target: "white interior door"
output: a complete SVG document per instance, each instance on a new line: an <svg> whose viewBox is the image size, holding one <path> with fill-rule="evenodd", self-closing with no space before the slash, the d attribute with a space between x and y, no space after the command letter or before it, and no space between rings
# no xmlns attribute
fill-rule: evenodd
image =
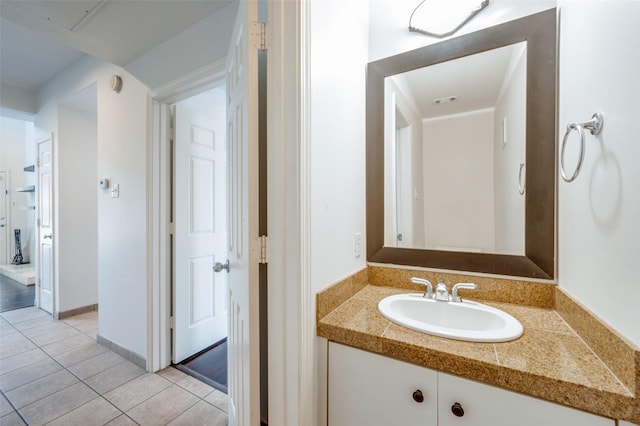
<svg viewBox="0 0 640 426"><path fill-rule="evenodd" d="M54 250L53 239L54 235L53 208L53 184L52 161L52 143L53 137L37 142L37 169L38 189L37 193L38 225L38 303L40 308L50 313L54 312L54 276L53 272L54 262Z"/></svg>
<svg viewBox="0 0 640 426"><path fill-rule="evenodd" d="M256 0L241 0L227 57L227 128L229 168L229 230L228 249L230 260L229 287L229 326L228 347L229 401L229 424L242 426L260 424L259 323L259 291L258 270L259 266L258 205L258 49L249 41L249 25L257 20L258 5Z"/></svg>
<svg viewBox="0 0 640 426"><path fill-rule="evenodd" d="M226 337L228 321L227 301L228 287L227 273L215 274L213 268L216 262L225 263L227 258L226 247L227 240L226 225L226 167L225 140L217 133L212 119L197 114L178 104L174 107L175 143L174 163L175 167L174 210L175 235L174 256L175 273L174 280L174 311L175 323L173 341L173 362L177 363Z"/></svg>
<svg viewBox="0 0 640 426"><path fill-rule="evenodd" d="M8 230L10 225L8 215L9 211L8 202L8 172L3 170L4 171L0 171L0 264L9 264L10 248L10 242Z"/></svg>

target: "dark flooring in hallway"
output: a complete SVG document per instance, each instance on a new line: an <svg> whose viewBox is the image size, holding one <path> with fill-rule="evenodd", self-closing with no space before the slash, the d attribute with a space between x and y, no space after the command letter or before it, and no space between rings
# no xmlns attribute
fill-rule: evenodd
<svg viewBox="0 0 640 426"><path fill-rule="evenodd" d="M3 312L20 308L32 306L34 305L35 290L35 285L26 286L14 280L3 275L0 275L0 312Z"/></svg>
<svg viewBox="0 0 640 426"><path fill-rule="evenodd" d="M225 393L227 392L227 342L225 338L223 341L219 342L202 352L184 361L175 367L184 372Z"/></svg>

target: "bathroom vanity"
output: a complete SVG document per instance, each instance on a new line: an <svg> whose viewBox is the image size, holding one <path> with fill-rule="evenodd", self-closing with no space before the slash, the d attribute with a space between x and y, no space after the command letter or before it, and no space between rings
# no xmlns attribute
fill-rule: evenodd
<svg viewBox="0 0 640 426"><path fill-rule="evenodd" d="M329 342L329 425L407 425L438 426L461 425L486 426L506 425L533 426L543 425L550 426L615 426L614 420L581 411L459 377L335 343Z"/></svg>
<svg viewBox="0 0 640 426"><path fill-rule="evenodd" d="M613 365L602 362L605 355L595 352L584 340L557 311L569 303L554 285L494 278L462 276L443 273L432 273L387 267L371 266L317 294L317 335L328 339L328 410L329 426L365 424L370 425L416 424L523 425L615 425L617 419L640 423L640 400L634 392L639 354L636 348L614 340L599 329L590 328L594 334L602 334L618 360L631 360L629 365ZM389 295L422 292L406 278L417 274L432 280L449 283L474 281L479 285L476 290L461 293L462 297L476 300L506 312L519 320L525 330L517 340L498 343L475 343L433 336L392 323L379 312L378 303Z"/></svg>

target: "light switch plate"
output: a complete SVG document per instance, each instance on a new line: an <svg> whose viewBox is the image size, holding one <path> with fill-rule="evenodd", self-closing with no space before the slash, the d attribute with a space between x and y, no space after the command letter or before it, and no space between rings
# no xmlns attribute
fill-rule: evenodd
<svg viewBox="0 0 640 426"><path fill-rule="evenodd" d="M119 198L119 184L114 184L111 190L111 198Z"/></svg>

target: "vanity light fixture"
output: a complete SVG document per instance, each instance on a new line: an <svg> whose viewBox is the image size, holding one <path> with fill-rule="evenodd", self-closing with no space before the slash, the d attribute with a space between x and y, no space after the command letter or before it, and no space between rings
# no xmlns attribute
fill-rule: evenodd
<svg viewBox="0 0 640 426"><path fill-rule="evenodd" d="M409 31L418 33L438 38L443 38L455 33L481 11L488 6L490 0L422 0L413 11L410 17L409 24ZM432 30L424 29L428 27Z"/></svg>

